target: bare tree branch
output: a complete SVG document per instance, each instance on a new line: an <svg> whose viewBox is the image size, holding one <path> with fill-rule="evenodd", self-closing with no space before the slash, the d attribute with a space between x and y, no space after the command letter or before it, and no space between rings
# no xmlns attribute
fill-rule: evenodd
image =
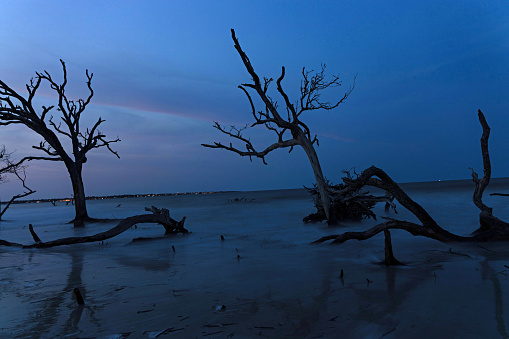
<svg viewBox="0 0 509 339"><path fill-rule="evenodd" d="M267 147L262 151L256 151L250 140L243 137L241 133L247 126L238 130L235 126L231 126L230 130L225 129L218 123L216 121L214 127L217 129L233 138L240 140L245 143L246 151L241 150L232 146L232 144L228 146L218 142L215 142L213 145L209 144L201 144L202 146L210 148L214 148L225 149L236 153L242 156L255 157L261 158L264 164L267 164L265 160L265 156L272 151L279 148L294 147L292 146L299 145L295 139L283 140L272 144Z"/></svg>
<svg viewBox="0 0 509 339"><path fill-rule="evenodd" d="M0 183L4 180L3 176L7 173L14 174L21 183L23 188L24 188L24 192L13 196L11 198L4 207L2 210L0 207L0 220L7 210L15 200L28 196L36 192L30 188L26 184L26 166L22 165L23 161L14 163L11 157L13 153L8 153L3 145L0 149L0 161L4 164L2 168L0 168Z"/></svg>
<svg viewBox="0 0 509 339"><path fill-rule="evenodd" d="M471 167L470 169L472 173L472 178L475 184L475 188L473 196L473 200L475 205L482 211L487 212L490 216L492 213L492 208L485 205L482 201L482 196L485 189L488 185L490 181L491 175L491 165L488 146L488 141L490 133L490 128L487 123L484 115L481 110L478 110L478 115L479 121L482 127L483 132L480 140L481 146L482 155L483 163L483 177L480 179L475 171Z"/></svg>

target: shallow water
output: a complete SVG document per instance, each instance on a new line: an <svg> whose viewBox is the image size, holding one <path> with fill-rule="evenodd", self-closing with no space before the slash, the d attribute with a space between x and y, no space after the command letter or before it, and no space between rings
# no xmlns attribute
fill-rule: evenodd
<svg viewBox="0 0 509 339"><path fill-rule="evenodd" d="M509 324L504 316L509 306L509 251L504 243L476 245L446 245L427 239L414 237L402 231L392 231L395 255L405 266L388 268L378 265L384 254L382 234L363 242L351 241L338 246L314 245L309 243L325 235L352 230L363 230L377 223L373 219L332 228L322 224L303 224L302 217L314 211L311 200L304 190L283 190L279 191L244 192L88 201L89 215L102 218L121 218L144 213L144 206L166 207L175 220L187 215L186 226L192 233L186 236L163 237L163 227L151 224L141 224L102 244L93 243L36 250L0 248L0 337L67 337L71 338L86 337L120 338L123 333L133 338L166 337L248 337L324 337L369 338L430 337L495 338L507 335ZM73 217L73 206L42 204L16 204L4 215L7 220L0 222L0 238L27 244L32 242L27 226L31 222L42 240L101 232L116 222L90 224L84 229L74 229L67 221ZM406 184L402 187L445 228L455 233L467 235L477 227L478 213L471 200L473 183L465 181ZM501 219L509 220L508 197L490 197L487 191L485 201ZM509 192L509 181L494 180L491 191ZM78 306L71 293L77 287L84 294L85 306ZM397 216L392 211L390 216L410 220L414 218L399 207ZM136 237L162 237L154 240L131 242ZM385 215L381 206L376 211L381 216ZM246 201L231 201L243 197Z"/></svg>

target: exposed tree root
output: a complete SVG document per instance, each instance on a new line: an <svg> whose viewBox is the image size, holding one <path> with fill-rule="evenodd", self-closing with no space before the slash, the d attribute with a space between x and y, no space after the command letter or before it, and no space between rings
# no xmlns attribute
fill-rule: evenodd
<svg viewBox="0 0 509 339"><path fill-rule="evenodd" d="M310 223L327 221L329 225L334 225L339 224L344 221L359 221L365 218L372 218L376 219L376 215L372 210L378 202L386 202L386 211L392 207L397 214L396 206L392 201L394 198L387 194L383 196L375 196L362 189L354 190L348 190L346 195L344 194L346 185L342 183L335 185L327 181L327 192L329 195L331 203L329 213L329 217L326 216L320 194L315 184L311 189L304 186L311 195L313 199L317 212L309 215L303 218L304 223ZM358 176L356 172L352 175L350 171L344 170L343 173L346 174L348 179L353 179L353 175Z"/></svg>
<svg viewBox="0 0 509 339"><path fill-rule="evenodd" d="M45 242L41 241L33 229L32 225L29 226L29 229L35 242L34 244L26 245L15 243L0 239L0 245L27 248L46 248L58 246L101 241L117 236L130 228L136 224L143 223L157 223L162 225L165 229L165 234L188 233L188 230L184 228L184 224L186 217L183 217L181 221L177 221L171 218L167 209L159 209L153 206L150 208L145 208L146 212L151 210L152 214L136 215L122 220L114 227L104 232L101 232L90 236L78 237L68 237Z"/></svg>
<svg viewBox="0 0 509 339"><path fill-rule="evenodd" d="M492 208L484 204L482 200L482 195L490 180L491 174L491 166L488 148L488 141L490 130L483 114L479 109L478 115L483 131L481 139L481 147L483 162L483 177L479 179L477 173L472 169L472 177L475 184L475 190L473 196L473 202L481 211L479 216L480 226L471 236L461 236L451 233L440 227L424 208L414 201L382 170L374 166L365 170L356 178L342 178L346 186L341 193L345 195L352 191L356 191L365 186L373 186L384 190L389 193L404 207L417 217L421 224L400 220L385 218L388 220L362 232L346 232L342 234L324 236L313 243L319 243L331 240L337 244L353 239L362 240L370 238L383 231L387 233L389 229L402 229L415 236L422 236L444 242L464 242L469 241L480 242L509 240L509 224L499 219L492 214Z"/></svg>

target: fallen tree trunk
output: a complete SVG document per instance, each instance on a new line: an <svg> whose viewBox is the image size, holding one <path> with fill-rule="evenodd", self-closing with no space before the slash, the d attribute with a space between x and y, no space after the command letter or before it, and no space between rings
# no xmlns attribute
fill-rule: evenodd
<svg viewBox="0 0 509 339"><path fill-rule="evenodd" d="M31 226L30 230L35 242L34 244L26 245L15 243L0 239L0 245L27 248L46 248L58 246L101 241L112 238L124 232L136 224L143 223L154 223L161 224L165 229L165 234L188 233L188 230L184 228L184 224L186 217L183 217L181 221L177 221L171 218L167 209L159 209L153 206L149 208L144 209L152 212L152 214L138 215L132 216L122 220L114 227L106 231L89 236L79 237L68 237L45 242L41 241Z"/></svg>
<svg viewBox="0 0 509 339"><path fill-rule="evenodd" d="M471 169L475 188L473 196L473 202L481 211L479 217L480 227L469 236L461 236L451 233L440 227L424 208L414 201L382 170L374 166L365 170L356 178L342 178L346 186L341 193L346 195L350 192L357 191L366 185L380 188L391 194L399 203L417 217L421 224L400 220L384 218L388 220L362 232L350 232L322 237L313 243L319 243L331 240L335 243L342 243L351 239L364 240L372 237L381 232L391 229L402 229L416 236L423 236L443 242L461 242L470 241L481 242L509 240L509 224L495 217L492 212L492 208L484 204L482 200L482 195L490 180L491 174L491 166L488 148L488 141L490 130L483 114L479 109L478 116L483 132L481 139L481 147L483 162L483 176L480 180L475 170Z"/></svg>

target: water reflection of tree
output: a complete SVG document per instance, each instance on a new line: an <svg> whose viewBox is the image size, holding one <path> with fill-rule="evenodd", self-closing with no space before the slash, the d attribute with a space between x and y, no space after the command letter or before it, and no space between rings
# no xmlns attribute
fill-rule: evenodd
<svg viewBox="0 0 509 339"><path fill-rule="evenodd" d="M385 289L376 288L374 282L368 279L360 283L352 283L344 287L350 290L357 296L358 313L354 314L357 320L363 320L367 323L372 324L376 324L378 328L387 333L393 330L397 324L395 322L393 317L396 311L401 309L405 301L409 300L419 286L430 281L433 274L440 266L419 266L402 268L393 266L391 267L381 266L379 270L385 270ZM427 276L431 278L429 279L422 279Z"/></svg>
<svg viewBox="0 0 509 339"><path fill-rule="evenodd" d="M82 281L83 261L84 254L79 251L73 251L69 253L71 260L71 270L67 278L65 287L60 291L54 292L46 299L40 302L39 311L33 313L24 323L19 326L23 336L43 335L48 333L58 325L59 319L65 318L60 314L70 309L72 310L60 334L80 332L78 326L85 308L86 308L93 322L99 323L94 317L94 308L84 305L78 305L72 298L73 289L78 287L86 301L86 289ZM26 300L25 303L33 303L33 300ZM31 298L34 295L28 294L27 297Z"/></svg>
<svg viewBox="0 0 509 339"><path fill-rule="evenodd" d="M360 305L368 303L371 304L377 301L378 305L383 307L369 307L369 311L363 310L358 314L368 322L377 324L382 328L392 331L397 328L390 329L386 326L392 322L392 316L396 310L401 309L403 304L421 284L431 281L428 279L422 279L423 276L431 276L441 265L436 266L418 267L413 268L414 272L410 272L406 269L402 271L396 267L390 267L386 268L386 273L387 295L379 289L375 290L366 288L358 289L356 292L360 300L358 304ZM504 321L503 310L503 300L502 287L500 283L498 275L491 267L488 260L486 260L480 263L483 280L490 279L493 284L494 298L495 318L497 325L497 332L504 338L509 338ZM404 277L412 277L403 283L396 284L397 276L400 280Z"/></svg>
<svg viewBox="0 0 509 339"><path fill-rule="evenodd" d="M488 279L492 281L494 291L495 303L495 319L497 323L497 330L501 337L505 338L509 338L506 328L503 315L503 298L501 285L496 272L492 268L487 260L486 260L481 263L482 275L483 280Z"/></svg>

